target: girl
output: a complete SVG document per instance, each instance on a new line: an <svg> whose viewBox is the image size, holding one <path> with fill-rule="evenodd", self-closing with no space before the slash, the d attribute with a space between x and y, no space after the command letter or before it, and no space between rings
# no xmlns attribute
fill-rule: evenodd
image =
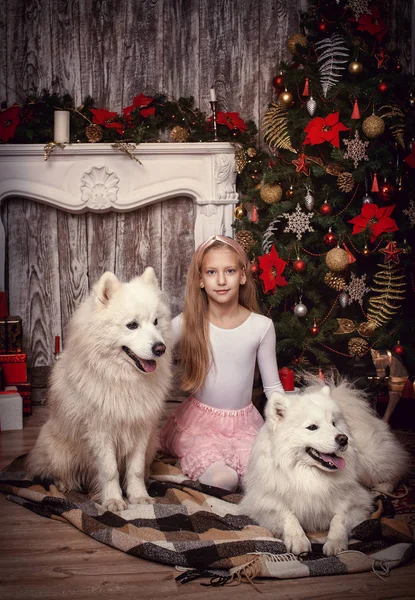
<svg viewBox="0 0 415 600"><path fill-rule="evenodd" d="M251 402L255 364L257 359L267 397L274 391L284 392L279 378L275 350L275 332L272 320L259 314L255 286L244 249L230 237L213 236L200 245L194 255L189 269L183 313L172 320L173 343L180 342L180 360L183 370L183 389L192 393L170 418L161 430L161 447L163 451L179 458L182 471L192 480L198 479L201 483L233 491L237 488L239 477L244 474L255 437L264 420Z"/></svg>

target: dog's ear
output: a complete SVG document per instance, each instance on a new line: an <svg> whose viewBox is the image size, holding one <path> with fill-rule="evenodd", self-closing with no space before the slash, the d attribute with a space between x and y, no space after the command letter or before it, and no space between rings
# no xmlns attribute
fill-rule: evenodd
<svg viewBox="0 0 415 600"><path fill-rule="evenodd" d="M147 267L141 277L145 283L154 285L154 286L158 287L158 281L154 270L153 267Z"/></svg>
<svg viewBox="0 0 415 600"><path fill-rule="evenodd" d="M288 395L278 392L273 392L267 402L265 409L265 413L266 421L269 421L274 429L278 422L285 417L286 412L288 405Z"/></svg>
<svg viewBox="0 0 415 600"><path fill-rule="evenodd" d="M113 273L108 271L103 274L95 286L94 289L95 294L100 303L104 305L108 303L120 286L120 282L117 278Z"/></svg>

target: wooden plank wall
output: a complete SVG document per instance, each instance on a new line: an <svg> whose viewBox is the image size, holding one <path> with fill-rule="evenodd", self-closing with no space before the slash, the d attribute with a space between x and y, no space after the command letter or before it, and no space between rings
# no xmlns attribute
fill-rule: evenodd
<svg viewBox="0 0 415 600"><path fill-rule="evenodd" d="M306 6L307 0L71 0L0 0L0 99L9 103L23 101L28 94L37 94L44 88L61 93L68 90L78 106L89 93L100 106L117 111L131 103L135 94L163 92L169 97L194 96L196 105L209 112L209 87L216 86L220 109L238 111L246 119L253 119L258 123L273 97L272 80L280 60L287 58L286 39L298 30L298 9ZM27 200L13 198L6 201L2 210L7 239L7 257L6 274L11 313L22 315L29 363L33 365L48 365L53 361L53 339L56 334L64 335L66 325L77 304L85 297L94 281L106 270L112 270L123 280L129 279L149 265L153 266L176 314L181 310L186 274L194 246L193 231L194 209L190 199L180 198L163 202L126 214L115 213L74 215ZM411 0L391 0L389 9L394 20L392 46L402 47L402 27L410 15ZM404 67L408 67L410 52L406 47L402 51Z"/></svg>

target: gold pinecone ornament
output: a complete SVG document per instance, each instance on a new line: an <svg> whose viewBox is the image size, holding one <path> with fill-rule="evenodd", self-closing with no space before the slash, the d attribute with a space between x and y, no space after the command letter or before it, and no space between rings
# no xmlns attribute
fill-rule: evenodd
<svg viewBox="0 0 415 600"><path fill-rule="evenodd" d="M343 271L348 267L349 261L349 257L346 251L339 247L335 247L326 254L326 263L330 270L335 272L339 272Z"/></svg>
<svg viewBox="0 0 415 600"><path fill-rule="evenodd" d="M100 142L102 140L103 136L103 130L101 126L96 124L91 124L87 126L85 130L86 136L89 142L92 143Z"/></svg>
<svg viewBox="0 0 415 600"><path fill-rule="evenodd" d="M307 47L307 39L305 35L298 33L289 37L287 43L287 47L289 51L294 56L297 52L297 47L296 49L297 44L305 48Z"/></svg>
<svg viewBox="0 0 415 600"><path fill-rule="evenodd" d="M342 192L348 193L352 191L354 187L355 183L355 182L354 178L352 174L348 172L342 172L337 178L337 184L339 188Z"/></svg>
<svg viewBox="0 0 415 600"><path fill-rule="evenodd" d="M370 139L374 139L382 135L385 129L385 123L383 119L375 115L371 115L364 120L362 124L362 130L366 137Z"/></svg>
<svg viewBox="0 0 415 600"><path fill-rule="evenodd" d="M350 355L357 356L361 356L366 353L369 348L369 343L362 338L358 337L354 337L349 340L348 345L348 350Z"/></svg>
<svg viewBox="0 0 415 600"><path fill-rule="evenodd" d="M283 193L281 185L277 183L266 183L261 186L260 193L261 199L267 204L273 204L278 202L282 199Z"/></svg>
<svg viewBox="0 0 415 600"><path fill-rule="evenodd" d="M171 130L170 135L170 137L173 142L178 143L186 143L189 136L189 132L184 128L180 126L176 126Z"/></svg>
<svg viewBox="0 0 415 600"><path fill-rule="evenodd" d="M346 287L346 282L345 278L341 275L340 274L329 271L325 276L324 281L329 287L336 290L336 291L340 291Z"/></svg>
<svg viewBox="0 0 415 600"><path fill-rule="evenodd" d="M238 243L242 246L246 253L248 253L255 243L254 238L251 232L247 230L241 230L236 233L236 239Z"/></svg>
<svg viewBox="0 0 415 600"><path fill-rule="evenodd" d="M253 147L249 147L246 152L247 152L247 155L251 158L255 157L257 155L257 151L256 148Z"/></svg>

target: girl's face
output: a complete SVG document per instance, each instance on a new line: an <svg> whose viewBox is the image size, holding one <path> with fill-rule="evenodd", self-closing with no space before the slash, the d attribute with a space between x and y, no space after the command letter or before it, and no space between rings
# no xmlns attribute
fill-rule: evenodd
<svg viewBox="0 0 415 600"><path fill-rule="evenodd" d="M239 294L239 287L246 282L246 277L245 270L240 267L239 261L236 253L230 248L214 248L207 251L203 259L201 270L200 284L205 290L210 301L223 305L232 304L238 302Z"/></svg>

